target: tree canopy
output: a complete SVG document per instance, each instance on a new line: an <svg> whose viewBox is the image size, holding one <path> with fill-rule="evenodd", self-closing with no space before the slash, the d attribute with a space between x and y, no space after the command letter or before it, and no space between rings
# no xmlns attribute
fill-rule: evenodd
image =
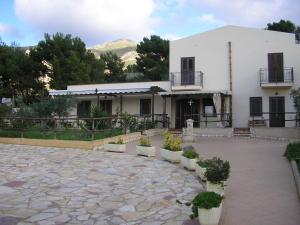
<svg viewBox="0 0 300 225"><path fill-rule="evenodd" d="M6 97L10 98L20 96L22 97L24 102L28 103L33 102L40 98L40 96L45 94L45 86L43 78L45 73L47 69L46 66L41 63L36 61L32 58L30 54L26 54L24 50L15 45L11 46L7 46L5 43L1 42L0 45L0 94L2 97Z"/></svg>
<svg viewBox="0 0 300 225"><path fill-rule="evenodd" d="M300 27L295 25L294 23L288 20L281 20L278 22L268 23L266 29L268 30L284 32L291 33L295 33L295 37L298 42L300 41Z"/></svg>
<svg viewBox="0 0 300 225"><path fill-rule="evenodd" d="M164 76L168 74L169 70L169 41L165 40L158 36L153 35L148 38L144 37L142 41L137 45L137 50L138 55L137 60L137 69L141 72L150 80L154 81L158 81L163 80Z"/></svg>
<svg viewBox="0 0 300 225"><path fill-rule="evenodd" d="M124 67L124 63L119 56L118 56L114 53L110 52L106 52L106 53L101 54L100 58L103 62L105 66L105 81L108 82L120 82L125 81Z"/></svg>
<svg viewBox="0 0 300 225"><path fill-rule="evenodd" d="M81 39L77 37L73 38L70 34L65 35L61 33L57 33L51 36L49 34L45 34L44 39L38 43L37 47L33 49L31 54L37 56L50 64L49 72L48 75L51 79L50 84L51 88L58 89L65 89L67 85L82 84L84 83L99 82L104 80L104 65L102 61L96 58L91 52L87 50L85 44Z"/></svg>

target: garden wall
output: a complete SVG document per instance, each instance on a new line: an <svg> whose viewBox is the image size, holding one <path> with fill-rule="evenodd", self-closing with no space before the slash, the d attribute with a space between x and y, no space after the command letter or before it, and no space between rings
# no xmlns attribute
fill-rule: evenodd
<svg viewBox="0 0 300 225"><path fill-rule="evenodd" d="M289 128L285 127L281 128L269 127L268 128L264 127L261 127L257 128L251 128L252 132L252 137L257 138L277 139L280 140L299 141L300 141L300 128Z"/></svg>
<svg viewBox="0 0 300 225"><path fill-rule="evenodd" d="M69 148L77 148L89 150L93 150L102 149L102 146L107 143L112 141L116 141L119 137L121 137L125 143L137 140L141 137L141 133L139 132L134 132L136 133L131 133L129 134L112 137L99 140L91 141L84 141L68 140L38 139L16 138L0 138L0 143L7 144L29 145L36 146L48 147Z"/></svg>

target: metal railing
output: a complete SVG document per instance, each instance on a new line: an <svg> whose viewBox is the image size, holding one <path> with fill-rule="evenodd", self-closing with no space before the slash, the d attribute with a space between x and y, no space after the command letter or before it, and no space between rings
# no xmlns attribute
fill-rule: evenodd
<svg viewBox="0 0 300 225"><path fill-rule="evenodd" d="M205 127L205 128L209 127L209 125L220 123L223 127L231 127L232 125L232 114L230 113L221 113L217 114L217 113L212 114L203 113L199 114L194 114L184 115L184 124L186 128L186 120L189 119L193 119L194 121L194 127L200 127L198 128Z"/></svg>
<svg viewBox="0 0 300 225"><path fill-rule="evenodd" d="M276 69L260 68L259 70L260 82L260 86L261 84L276 83L292 83L294 82L293 67L287 67L282 70L278 69Z"/></svg>
<svg viewBox="0 0 300 225"><path fill-rule="evenodd" d="M257 116L258 115L250 116L248 123L249 127L262 126L267 126L267 122L270 126L270 121L276 122L276 120L283 123L285 126L287 121L288 122L292 123L289 125L294 125L295 127L299 127L300 125L300 112L292 112L276 113L266 112L262 112L261 115Z"/></svg>
<svg viewBox="0 0 300 225"><path fill-rule="evenodd" d="M199 86L203 87L203 73L200 71L190 71L188 72L172 72L170 73L171 83L172 86L183 86L192 85Z"/></svg>
<svg viewBox="0 0 300 225"><path fill-rule="evenodd" d="M108 117L94 118L89 117L83 118L68 116L70 117L52 118L36 118L14 117L0 117L0 137L15 137L24 138L47 139L76 140L95 140L118 135L130 132L142 132L148 129L159 127L169 127L169 118L167 114L155 114L154 116L150 115L140 116L135 115L123 116L117 115Z"/></svg>

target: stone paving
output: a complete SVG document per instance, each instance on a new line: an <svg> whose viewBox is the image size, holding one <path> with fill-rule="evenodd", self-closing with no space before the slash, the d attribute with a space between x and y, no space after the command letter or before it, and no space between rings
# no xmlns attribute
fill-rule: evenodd
<svg viewBox="0 0 300 225"><path fill-rule="evenodd" d="M190 208L179 204L175 200L190 201L203 188L193 174L175 165L160 160L119 153L112 153L96 151L88 151L76 149L64 149L0 144L0 225L60 225L64 224L99 225L123 224L130 225L136 224L143 225L175 225L189 222Z"/></svg>

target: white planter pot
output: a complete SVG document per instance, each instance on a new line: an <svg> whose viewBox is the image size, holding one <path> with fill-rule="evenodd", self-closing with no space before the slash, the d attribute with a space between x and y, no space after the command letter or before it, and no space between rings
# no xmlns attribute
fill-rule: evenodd
<svg viewBox="0 0 300 225"><path fill-rule="evenodd" d="M222 202L218 208L205 209L203 208L198 208L198 219L200 224L203 225L218 225L221 216L222 206Z"/></svg>
<svg viewBox="0 0 300 225"><path fill-rule="evenodd" d="M104 150L106 151L117 152L125 152L126 150L126 144L105 144L104 146Z"/></svg>
<svg viewBox="0 0 300 225"><path fill-rule="evenodd" d="M145 146L136 146L136 151L137 155L141 155L151 157L155 157L156 151L155 147L153 146L149 147Z"/></svg>
<svg viewBox="0 0 300 225"><path fill-rule="evenodd" d="M181 161L180 161L182 166L188 169L189 170L195 170L197 159L190 159L185 157L181 155Z"/></svg>
<svg viewBox="0 0 300 225"><path fill-rule="evenodd" d="M164 149L161 148L160 151L161 157L166 160L174 163L179 163L181 159L181 154L182 156L183 151L172 151Z"/></svg>
<svg viewBox="0 0 300 225"><path fill-rule="evenodd" d="M223 185L221 184L215 184L208 181L206 183L206 191L210 192L214 192L221 195L222 196L224 196L225 192L225 186L223 186L227 184L226 183L225 181Z"/></svg>
<svg viewBox="0 0 300 225"><path fill-rule="evenodd" d="M197 176L199 176L201 180L206 181L206 175L205 177L206 169L205 167L202 167L197 164L196 163L196 168L195 166Z"/></svg>

